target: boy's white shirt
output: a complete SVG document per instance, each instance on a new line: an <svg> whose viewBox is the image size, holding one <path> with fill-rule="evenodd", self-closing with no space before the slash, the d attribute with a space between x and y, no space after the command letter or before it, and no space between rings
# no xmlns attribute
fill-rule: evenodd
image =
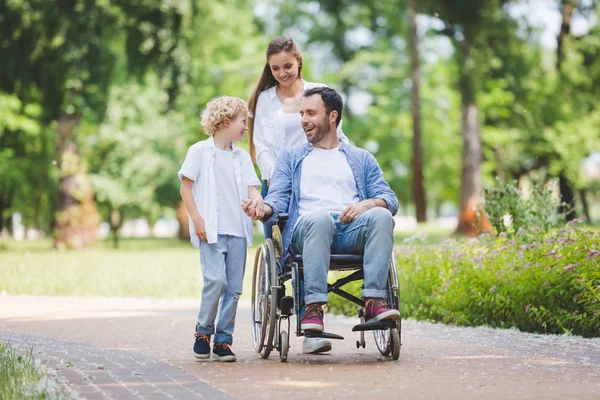
<svg viewBox="0 0 600 400"><path fill-rule="evenodd" d="M193 181L192 192L197 209L204 221L208 243L216 243L218 232L218 217L217 182L214 171L214 164L216 149L212 135L208 140L198 142L191 146L188 151L184 162L178 174L179 179L182 180L184 176ZM254 169L250 156L247 152L232 144L234 176L237 184L240 207L243 200L248 198L248 186L259 187L260 183ZM253 238L252 229L252 220L243 212L242 219L244 223L244 230L248 247L252 245ZM191 243L198 249L200 241L197 235L191 217L188 212L189 228Z"/></svg>

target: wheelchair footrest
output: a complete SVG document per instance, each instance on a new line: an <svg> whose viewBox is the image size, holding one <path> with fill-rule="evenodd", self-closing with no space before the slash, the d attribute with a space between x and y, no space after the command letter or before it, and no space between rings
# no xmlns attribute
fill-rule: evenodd
<svg viewBox="0 0 600 400"><path fill-rule="evenodd" d="M311 330L304 330L304 336L308 338L320 338L333 339L344 340L344 337L341 336L336 334Z"/></svg>
<svg viewBox="0 0 600 400"><path fill-rule="evenodd" d="M382 330L390 328L396 328L396 320L383 320L379 321L369 322L365 323L356 325L352 328L352 331L363 331Z"/></svg>

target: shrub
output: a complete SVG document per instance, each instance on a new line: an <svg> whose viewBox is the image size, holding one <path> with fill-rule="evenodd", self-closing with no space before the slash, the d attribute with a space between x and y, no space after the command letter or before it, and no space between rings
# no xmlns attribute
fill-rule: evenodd
<svg viewBox="0 0 600 400"><path fill-rule="evenodd" d="M490 222L498 234L505 232L509 237L520 231L525 231L533 226L543 233L547 233L550 228L563 221L562 216L557 216L555 212L560 202L553 192L552 188L538 183L533 183L527 198L519 189L517 181L505 183L497 179L497 187L486 187L484 191L484 211ZM505 217L511 223L505 223Z"/></svg>
<svg viewBox="0 0 600 400"><path fill-rule="evenodd" d="M529 332L579 335L586 337L600 337L600 237L599 233L578 229L576 220L557 232L544 235L524 231L509 239L504 233L497 238L488 236L459 240L449 239L438 246L403 246L397 256L398 273L401 285L403 318L411 318L470 326L485 325L504 328L513 327ZM335 312L355 313L356 307L350 307L346 301L331 294L330 309ZM357 283L352 290L357 295L361 290ZM531 237L537 237L537 241L531 242Z"/></svg>

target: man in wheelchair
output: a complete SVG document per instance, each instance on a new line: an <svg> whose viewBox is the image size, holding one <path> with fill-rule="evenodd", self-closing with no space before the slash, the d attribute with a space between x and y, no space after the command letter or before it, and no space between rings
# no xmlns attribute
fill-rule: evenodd
<svg viewBox="0 0 600 400"><path fill-rule="evenodd" d="M302 254L304 269L304 287L306 310L301 322L301 330L324 332L322 305L328 302L328 289L327 278L331 254L363 254L364 284L361 296L365 301L364 321L369 322L400 319L400 312L386 304L386 288L393 245L393 216L399 207L397 197L384 179L382 171L374 157L368 151L338 141L336 128L341 119L343 103L339 94L331 88L319 87L305 91L301 109L302 125L309 143L301 146L286 150L279 158L272 177L268 195L264 201L264 223L273 225L280 213L289 213L289 219L282 232L284 253L281 262L290 254ZM244 209L252 217L256 211L245 204Z"/></svg>

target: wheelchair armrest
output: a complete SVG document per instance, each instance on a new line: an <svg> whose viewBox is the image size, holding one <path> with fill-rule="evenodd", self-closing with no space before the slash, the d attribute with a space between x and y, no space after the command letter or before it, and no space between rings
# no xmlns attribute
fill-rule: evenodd
<svg viewBox="0 0 600 400"><path fill-rule="evenodd" d="M287 213L279 213L277 216L276 224L282 232L285 226L285 225L289 218L289 214Z"/></svg>

